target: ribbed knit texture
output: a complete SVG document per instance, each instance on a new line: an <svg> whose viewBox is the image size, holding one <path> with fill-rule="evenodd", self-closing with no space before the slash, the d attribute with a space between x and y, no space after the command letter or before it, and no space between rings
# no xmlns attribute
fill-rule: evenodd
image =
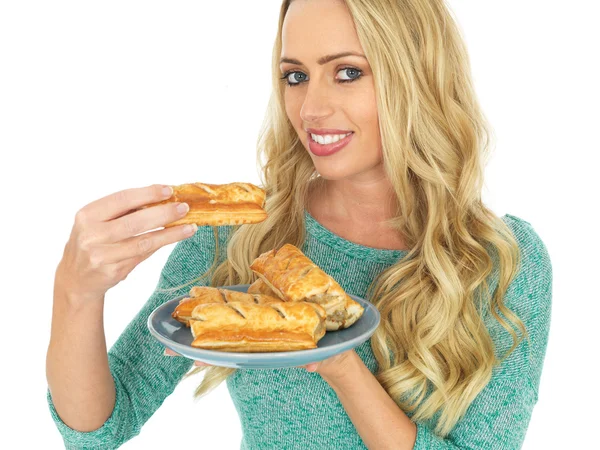
<svg viewBox="0 0 600 450"><path fill-rule="evenodd" d="M417 424L416 450L449 449L517 449L521 447L537 397L550 324L552 277L551 263L546 247L528 222L506 214L503 219L515 234L522 252L522 261L519 273L505 296L505 304L522 319L531 337L531 347L525 339L502 365L494 370L491 380L475 399L464 416L444 440L433 433L434 420ZM333 390L318 374L296 367L283 369L238 369L225 381L239 416L243 434L241 450L268 449L367 449ZM110 367L116 386L116 404L112 415L101 428L91 432L78 432L65 425L56 413L49 390L47 398L50 411L68 449L116 448L139 433L143 425L175 388L183 376L192 366L192 361L185 358L169 358L162 355L164 347L149 334L146 325L148 315L163 302L189 292L190 286L169 294L154 292L108 352ZM368 286L377 274L407 255L405 251L369 248L344 239L325 228L305 212L307 239L302 249L309 258L334 278L349 293L365 298ZM215 253L214 236L211 227L199 227L195 236L177 243L162 271L157 288L179 286L203 273L210 267ZM512 336L490 315L485 315L484 320L495 342L497 355L503 355L512 345ZM371 372L375 373L378 366L369 340L354 349ZM225 258L225 247L231 227L219 227L220 261ZM490 291L494 291L498 281L490 276Z"/></svg>

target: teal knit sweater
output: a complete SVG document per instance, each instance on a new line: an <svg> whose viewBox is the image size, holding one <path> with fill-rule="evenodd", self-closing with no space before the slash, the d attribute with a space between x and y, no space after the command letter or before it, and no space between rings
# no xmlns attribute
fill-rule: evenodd
<svg viewBox="0 0 600 450"><path fill-rule="evenodd" d="M510 214L502 218L514 233L523 255L520 270L505 296L505 304L522 319L531 337L531 346L525 338L501 366L495 368L488 384L479 394L448 436L442 439L433 432L435 421L417 422L417 438L414 449L517 449L521 447L536 401L549 332L551 305L552 271L547 249L529 223ZM243 433L241 450L268 449L362 449L366 447L333 390L318 374L294 367L281 369L238 369L225 382L238 413ZM185 358L168 358L163 356L163 346L149 334L146 325L148 315L163 302L189 292L190 286L169 294L155 291L108 352L110 367L116 386L116 403L112 414L98 430L80 433L63 424L55 409L48 389L47 399L51 414L67 448L116 448L139 433L143 425L173 391L184 375L192 366L192 361ZM307 238L302 249L309 258L338 281L346 292L362 297L376 275L405 256L407 251L370 248L348 241L325 228L305 212ZM215 253L214 237L211 227L199 227L195 236L177 243L162 270L157 288L174 287L195 278L210 267ZM512 336L488 313L483 317L494 341L498 355L503 355L513 345ZM376 373L378 366L368 340L355 349L370 371ZM225 256L225 246L231 227L221 226L219 232L221 261ZM494 290L497 282L492 279L490 289Z"/></svg>

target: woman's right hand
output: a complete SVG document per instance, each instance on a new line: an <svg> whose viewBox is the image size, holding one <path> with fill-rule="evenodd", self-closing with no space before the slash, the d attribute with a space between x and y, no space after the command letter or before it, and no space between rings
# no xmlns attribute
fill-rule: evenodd
<svg viewBox="0 0 600 450"><path fill-rule="evenodd" d="M188 238L196 232L198 226L180 225L146 233L145 232L164 226L187 215L189 208L186 203L168 203L141 209L137 208L163 201L171 197L172 191L171 187L160 185L152 185L147 187L122 190L95 201L83 207L77 212L70 237L65 247L63 257L58 266L55 281L68 291L70 296L80 301L91 301L102 299L108 290L126 278L133 268L163 246ZM183 205L183 209L179 210L178 205Z"/></svg>

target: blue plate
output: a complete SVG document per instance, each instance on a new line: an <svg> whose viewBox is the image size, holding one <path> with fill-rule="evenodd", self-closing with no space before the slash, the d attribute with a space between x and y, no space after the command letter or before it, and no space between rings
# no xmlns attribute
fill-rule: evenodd
<svg viewBox="0 0 600 450"><path fill-rule="evenodd" d="M171 314L182 299L188 296L181 296L166 302L154 310L150 315L147 323L150 333L166 347L188 358L217 366L250 369L271 369L302 366L313 362L317 362L354 348L370 338L375 331L380 321L380 313L370 302L350 294L351 298L360 303L364 310L363 315L351 326L345 329L336 331L327 331L317 344L317 348L313 349L279 352L244 353L240 352L227 352L195 348L191 346L193 339L191 330L183 324L172 318ZM247 292L249 285L224 286L223 288L242 292Z"/></svg>

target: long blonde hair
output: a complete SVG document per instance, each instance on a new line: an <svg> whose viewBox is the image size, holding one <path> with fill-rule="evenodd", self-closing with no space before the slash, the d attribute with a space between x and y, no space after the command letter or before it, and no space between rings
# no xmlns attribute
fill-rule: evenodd
<svg viewBox="0 0 600 450"><path fill-rule="evenodd" d="M519 248L507 225L482 203L484 163L489 154L491 130L478 104L471 79L469 59L459 29L443 0L345 0L374 76L384 164L400 205L397 215L388 223L403 237L410 250L405 257L378 275L370 287L367 297L380 311L381 323L370 342L379 367L376 379L403 410L412 412L415 422L439 415L435 431L444 438L491 378L492 369L513 351L527 332L521 320L503 304L503 297L519 266ZM279 76L282 24L291 0L282 1L278 31L272 54L272 93L257 144L257 160L261 168L261 185L267 194L266 206L268 217L263 223L233 227L227 247L227 258L217 265L218 247L212 268L189 285L209 275L211 287L253 283L255 277L248 266L259 254L287 243L301 247L305 239L304 216L309 183L316 179L315 166L285 113L284 88ZM495 347L480 313L486 307L513 337L513 346L502 359L495 358ZM196 400L216 387L237 369L210 366L194 368L185 377L204 371L204 376L194 395ZM492 297L486 280L497 261L498 285Z"/></svg>

